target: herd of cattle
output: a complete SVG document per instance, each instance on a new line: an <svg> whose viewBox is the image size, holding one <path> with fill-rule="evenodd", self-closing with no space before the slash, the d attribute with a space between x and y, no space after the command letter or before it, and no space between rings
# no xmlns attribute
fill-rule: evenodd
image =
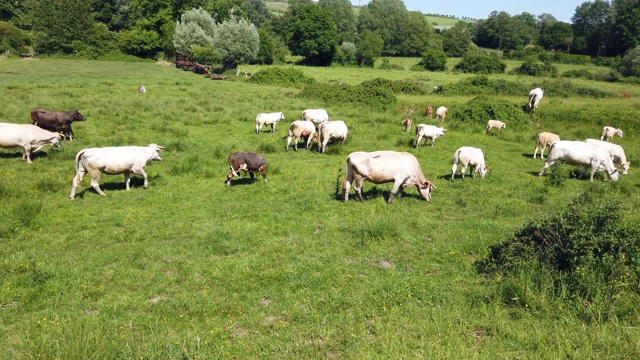
<svg viewBox="0 0 640 360"><path fill-rule="evenodd" d="M375 184L394 182L388 204L397 193L400 199L405 187L415 186L425 200L430 201L434 184L426 179L416 158L408 152L376 151L372 152L352 152L347 156L343 192L343 200L348 202L350 189L352 184L359 200L362 200L362 185L365 180ZM547 161L538 176L543 175L548 168L558 161L583 167L580 179L589 167L591 182L596 171L605 171L612 181L618 181L618 173L627 174L630 165L621 146L609 142L613 136L623 136L622 130L605 125L600 140L588 139L584 141L565 141L555 134L547 132L539 133L536 138L533 158L535 159L539 149L544 160L544 149L548 148ZM80 149L75 158L75 173L69 198L74 199L76 191L84 175L88 173L91 178L91 185L98 194L105 195L99 186L100 174L124 174L126 190L129 190L130 173L144 177L144 189L148 187L148 179L143 167L153 160L162 160L160 154L165 148L156 144L145 146L128 146ZM60 147L60 140L75 137L70 125L75 121L86 121L85 117L78 111L51 111L43 109L34 109L31 113L32 124L0 123L0 148L22 147L24 160L31 164L30 154L40 150L46 145ZM287 134L287 152L293 138L296 152L299 140L304 140L306 149L316 139L319 153L324 153L327 145L331 140L345 142L349 130L343 120L330 120L327 111L323 109L307 109L302 112L301 120L292 121ZM226 187L230 186L232 178L240 175L240 171L248 172L252 180L255 172L260 174L267 183L267 166L265 158L260 154L248 152L234 152L227 157L230 170L226 178ZM452 163L451 181L453 182L459 163L463 180L468 166L474 179L478 172L483 179L488 169L481 149L464 145L455 151ZM446 129L433 125L417 124L415 146L419 146L422 139L430 139L433 146L437 137L444 136ZM259 134L264 126L270 126L273 133L278 122L286 118L282 112L257 114L255 130ZM530 91L527 111L534 112L544 94L541 88ZM488 120L486 130L506 128L506 124L498 120ZM436 118L444 122L448 108L441 106L436 111ZM403 129L408 132L412 126L412 119L407 119L402 122ZM425 115L431 118L434 108L428 106ZM621 170L616 169L614 163L621 164Z"/></svg>

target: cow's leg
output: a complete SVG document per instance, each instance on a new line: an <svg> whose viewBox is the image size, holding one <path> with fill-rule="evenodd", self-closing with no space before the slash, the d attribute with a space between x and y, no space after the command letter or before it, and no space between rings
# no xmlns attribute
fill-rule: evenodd
<svg viewBox="0 0 640 360"><path fill-rule="evenodd" d="M100 175L101 175L100 171L93 171L88 175L90 175L92 179L91 181L91 185L93 188L99 195L106 196L106 194L100 189L99 184Z"/></svg>
<svg viewBox="0 0 640 360"><path fill-rule="evenodd" d="M27 161L27 163L31 164L32 162L30 158L31 151L31 147L30 144L24 147L23 148L23 154L22 159Z"/></svg>
<svg viewBox="0 0 640 360"><path fill-rule="evenodd" d="M130 173L129 171L125 171L124 174L125 186L127 191L131 190L130 189Z"/></svg>
<svg viewBox="0 0 640 360"><path fill-rule="evenodd" d="M468 165L463 165L461 169L462 180L464 180L465 176L466 169Z"/></svg>
<svg viewBox="0 0 640 360"><path fill-rule="evenodd" d="M388 200L388 204L391 204L393 198L396 194L396 193L400 192L398 198L401 199L402 195L402 186L403 188L405 182L410 178L408 177L403 178L405 179L396 179L395 181Z"/></svg>
<svg viewBox="0 0 640 360"><path fill-rule="evenodd" d="M253 182L254 178L254 173L253 171L249 171L250 178Z"/></svg>
<svg viewBox="0 0 640 360"><path fill-rule="evenodd" d="M274 133L275 131L275 124L271 124L271 132Z"/></svg>
<svg viewBox="0 0 640 360"><path fill-rule="evenodd" d="M144 171L142 167L138 168L135 167L131 169L131 172L138 175L143 176L144 180L143 188L146 189L148 188L148 180L146 172ZM128 183L127 184L127 190L129 190Z"/></svg>
<svg viewBox="0 0 640 360"><path fill-rule="evenodd" d="M286 151L288 151L292 138L291 136L288 136L287 140ZM294 144L294 150L297 151L297 144Z"/></svg>
<svg viewBox="0 0 640 360"><path fill-rule="evenodd" d="M457 169L457 163L454 163L452 166L452 170L451 181L454 181L455 174Z"/></svg>
<svg viewBox="0 0 640 360"><path fill-rule="evenodd" d="M349 193L351 185L351 181L353 180L348 174L344 179L342 193L344 202L347 202L349 199Z"/></svg>
<svg viewBox="0 0 640 360"><path fill-rule="evenodd" d="M80 165L77 172L72 181L72 188L69 196L72 201L75 197L75 193L77 188L80 184L83 178L86 173L86 171L82 165Z"/></svg>
<svg viewBox="0 0 640 360"><path fill-rule="evenodd" d="M532 158L536 159L537 154L539 149L540 148L536 145L534 152L534 157ZM543 150L544 152L544 149Z"/></svg>
<svg viewBox="0 0 640 360"><path fill-rule="evenodd" d="M422 137L423 136L417 136L416 139L416 148L420 147L419 146L420 141Z"/></svg>
<svg viewBox="0 0 640 360"><path fill-rule="evenodd" d="M227 174L226 185L227 189L230 185L230 181L234 176L234 172L233 170L231 171Z"/></svg>
<svg viewBox="0 0 640 360"><path fill-rule="evenodd" d="M357 175L353 177L355 181L354 184L354 189L358 198L358 199L361 203L363 201L362 192L362 187L364 180L365 179L361 176Z"/></svg>
<svg viewBox="0 0 640 360"><path fill-rule="evenodd" d="M555 161L550 161L552 162L547 161L541 170L539 174L539 176L542 176L548 168L554 165L555 163Z"/></svg>
<svg viewBox="0 0 640 360"><path fill-rule="evenodd" d="M68 128L68 132L70 135L70 140L73 140L75 136L73 131L70 125Z"/></svg>

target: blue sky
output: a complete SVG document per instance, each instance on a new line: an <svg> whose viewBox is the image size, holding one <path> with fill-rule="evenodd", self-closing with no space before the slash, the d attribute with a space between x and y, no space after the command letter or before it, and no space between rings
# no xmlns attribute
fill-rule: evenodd
<svg viewBox="0 0 640 360"><path fill-rule="evenodd" d="M545 13L553 15L556 19L564 22L571 23L571 17L574 15L576 7L589 0L491 0L487 1L473 0L440 0L436 1L426 0L404 0L405 5L409 11L417 10L426 13L430 13L448 15L454 15L458 17L468 17L480 19L486 19L492 11L504 11L513 16L526 12L530 13L537 16ZM369 1L368 0L351 0L352 4L365 6Z"/></svg>

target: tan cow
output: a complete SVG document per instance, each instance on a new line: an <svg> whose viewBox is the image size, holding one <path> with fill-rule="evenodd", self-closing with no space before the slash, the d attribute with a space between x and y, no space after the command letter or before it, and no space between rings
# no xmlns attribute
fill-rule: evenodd
<svg viewBox="0 0 640 360"><path fill-rule="evenodd" d="M318 146L318 151L324 154L326 146L330 140L334 139L343 143L347 139L348 129L344 121L340 120L336 120L334 121L325 121L320 124L318 132L319 133Z"/></svg>
<svg viewBox="0 0 640 360"><path fill-rule="evenodd" d="M432 118L433 114L433 107L431 106L427 106L425 116L429 118Z"/></svg>
<svg viewBox="0 0 640 360"><path fill-rule="evenodd" d="M404 119L406 120L402 120L401 122L404 131L409 132L411 128L412 124L412 119Z"/></svg>
<svg viewBox="0 0 640 360"><path fill-rule="evenodd" d="M394 196L399 190L398 199L402 198L404 188L411 186L416 186L422 197L427 201L431 201L431 194L432 188L436 188L433 184L425 178L419 163L415 157L411 154L406 152L384 151L377 151L373 152L354 152L349 154L346 160L345 178L342 193L345 202L349 200L349 193L352 182L359 201L363 201L362 192L362 185L365 180L375 184L379 184L393 182L394 184L387 203L390 205Z"/></svg>
<svg viewBox="0 0 640 360"><path fill-rule="evenodd" d="M30 157L31 153L39 151L46 145L51 145L54 147L60 147L60 140L63 135L57 132L52 132L41 128L35 125L27 124L0 123L0 148L8 148L21 147L23 151L22 159L31 164L32 162Z"/></svg>
<svg viewBox="0 0 640 360"><path fill-rule="evenodd" d="M436 118L440 120L442 121L440 122L444 122L448 108L444 107L446 106L440 106L436 111Z"/></svg>
<svg viewBox="0 0 640 360"><path fill-rule="evenodd" d="M294 150L297 151L298 142L301 138L305 140L305 149L308 149L312 141L317 137L317 133L314 125L311 121L301 120L295 120L290 126L287 137L287 143L286 150L288 151L289 146L291 142L292 138L295 138L294 145Z"/></svg>
<svg viewBox="0 0 640 360"><path fill-rule="evenodd" d="M623 137L623 131L620 129L609 126L604 126L606 127L603 127L600 140L605 141L610 141L613 136L616 136Z"/></svg>
<svg viewBox="0 0 640 360"><path fill-rule="evenodd" d="M493 128L499 128L497 129L506 128L506 124L504 122L497 120L488 120L486 127L486 131L488 132L489 131Z"/></svg>
<svg viewBox="0 0 640 360"><path fill-rule="evenodd" d="M536 137L535 143L534 158L535 159L537 155L539 149L541 146L541 158L544 159L544 152L545 148L549 147L554 141L559 141L560 139L559 135L549 132L540 132Z"/></svg>

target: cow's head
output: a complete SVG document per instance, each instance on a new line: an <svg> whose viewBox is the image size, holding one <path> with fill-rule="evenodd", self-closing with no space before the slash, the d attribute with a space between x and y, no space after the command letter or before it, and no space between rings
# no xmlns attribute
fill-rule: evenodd
<svg viewBox="0 0 640 360"><path fill-rule="evenodd" d="M77 108L75 111L74 109L74 120L77 121L86 121L85 115L84 117Z"/></svg>
<svg viewBox="0 0 640 360"><path fill-rule="evenodd" d="M157 145L158 144L150 144L149 147L154 150L151 158L151 160L156 160L161 161L162 159L159 153L164 150L165 150L165 147Z"/></svg>
<svg viewBox="0 0 640 360"><path fill-rule="evenodd" d="M486 175L488 170L488 166L484 165L486 166L482 166L479 170L479 172L481 176L481 178L484 178Z"/></svg>
<svg viewBox="0 0 640 360"><path fill-rule="evenodd" d="M62 134L58 134L50 140L50 144L54 147L58 148L61 147L60 142L61 137L62 139Z"/></svg>
<svg viewBox="0 0 640 360"><path fill-rule="evenodd" d="M282 112L280 112L280 120L284 120L285 118L284 113Z"/></svg>
<svg viewBox="0 0 640 360"><path fill-rule="evenodd" d="M419 192L426 201L431 201L432 197L431 194L432 188L435 189L435 185L429 181L428 180L423 183L424 184L418 185Z"/></svg>
<svg viewBox="0 0 640 360"><path fill-rule="evenodd" d="M628 174L628 170L630 166L631 162L629 161L628 161L621 164L622 169L622 173L623 175L627 175Z"/></svg>

